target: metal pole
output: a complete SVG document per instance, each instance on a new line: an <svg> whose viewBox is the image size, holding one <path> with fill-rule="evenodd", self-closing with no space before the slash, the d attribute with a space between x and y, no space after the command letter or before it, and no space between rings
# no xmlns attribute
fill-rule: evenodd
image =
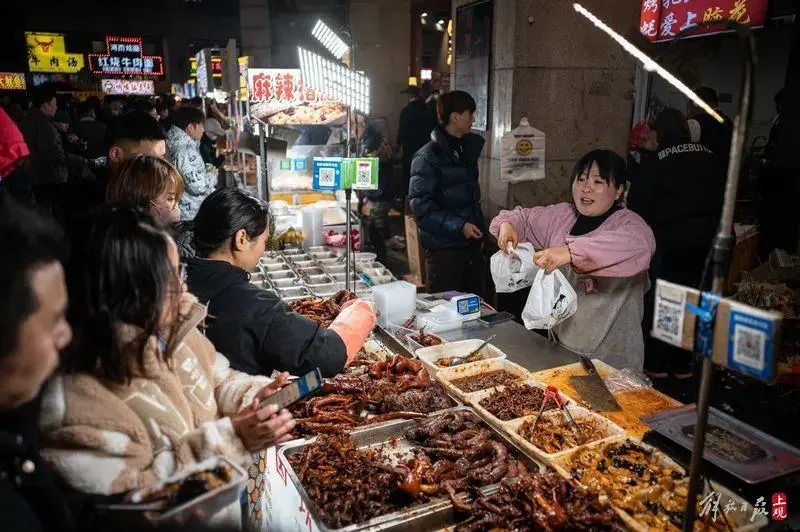
<svg viewBox="0 0 800 532"><path fill-rule="evenodd" d="M735 29L744 42L746 50L738 112L735 119L722 214L713 249L713 261L714 268L712 290L713 294L722 294L730 266L732 250L735 239L732 235L734 213L743 151L751 116L751 102L754 93L753 76L755 65L755 44L749 28L735 24ZM690 469L690 479L683 528L683 532L693 532L696 515L697 496L701 493L702 485L701 472L708 417L710 393L713 371L713 363L710 357L705 357L702 364L701 382L696 409L697 416Z"/></svg>
<svg viewBox="0 0 800 532"><path fill-rule="evenodd" d="M269 202L269 189L267 163L266 134L266 128L263 123L259 123L259 147L261 163L261 171L257 175L257 182L258 196L268 202Z"/></svg>
<svg viewBox="0 0 800 532"><path fill-rule="evenodd" d="M345 273L345 289L351 292L351 288L355 289L355 271L354 264L351 264L352 242L352 189L348 187L345 191L346 227L346 245L345 258L346 262ZM352 112L350 107L346 106L347 114L346 158L351 158ZM350 38L350 46L349 67L351 71L354 71L354 44L351 31L348 27L348 35Z"/></svg>

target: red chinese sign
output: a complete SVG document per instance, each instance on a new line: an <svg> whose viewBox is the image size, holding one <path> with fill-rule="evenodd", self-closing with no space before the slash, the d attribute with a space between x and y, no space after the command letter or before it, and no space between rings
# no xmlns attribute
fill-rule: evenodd
<svg viewBox="0 0 800 532"><path fill-rule="evenodd" d="M22 73L16 73L0 72L0 90L26 90L26 84L25 75Z"/></svg>
<svg viewBox="0 0 800 532"><path fill-rule="evenodd" d="M771 518L775 521L784 521L788 516L787 506L788 502L786 495L783 493L774 493L772 496Z"/></svg>
<svg viewBox="0 0 800 532"><path fill-rule="evenodd" d="M319 99L316 92L305 87L302 83L299 69L248 69L248 80L250 99L252 103L292 103L315 102Z"/></svg>
<svg viewBox="0 0 800 532"><path fill-rule="evenodd" d="M706 22L720 22L726 20L735 21L751 27L761 27L765 23L768 0L643 0L640 21L640 32L649 40L655 42L671 40L681 32L695 25ZM715 25L702 28L692 33L692 36L708 35L728 31L724 25Z"/></svg>

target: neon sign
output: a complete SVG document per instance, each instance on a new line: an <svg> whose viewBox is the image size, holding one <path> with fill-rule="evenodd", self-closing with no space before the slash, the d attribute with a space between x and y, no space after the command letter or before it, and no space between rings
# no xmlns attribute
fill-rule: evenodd
<svg viewBox="0 0 800 532"><path fill-rule="evenodd" d="M106 54L88 54L89 70L95 74L128 75L147 75L158 76L163 75L163 58L159 56L148 56L143 54L142 37L128 37L106 36Z"/></svg>

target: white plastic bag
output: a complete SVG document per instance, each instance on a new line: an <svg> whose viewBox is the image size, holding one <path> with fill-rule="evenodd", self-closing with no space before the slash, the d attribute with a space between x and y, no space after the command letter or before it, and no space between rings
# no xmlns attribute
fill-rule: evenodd
<svg viewBox="0 0 800 532"><path fill-rule="evenodd" d="M490 258L490 268L497 293L511 293L532 285L538 268L533 264L534 250L532 244L522 243L514 251L509 244L508 254L499 251Z"/></svg>
<svg viewBox="0 0 800 532"><path fill-rule="evenodd" d="M551 329L556 325L572 316L577 311L577 294L563 274L558 269L547 275L543 269L539 269L534 280L522 314L523 323L527 329Z"/></svg>

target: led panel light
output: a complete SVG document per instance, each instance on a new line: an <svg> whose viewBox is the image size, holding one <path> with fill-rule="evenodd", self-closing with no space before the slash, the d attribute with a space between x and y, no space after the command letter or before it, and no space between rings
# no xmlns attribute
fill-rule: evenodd
<svg viewBox="0 0 800 532"><path fill-rule="evenodd" d="M696 94L686 85L623 37L616 32L588 10L578 3L574 3L572 8L591 22L599 29L604 32L623 47L623 49L642 63L645 70L654 72L677 89L684 95L718 121L724 124L724 119L712 108Z"/></svg>
<svg viewBox="0 0 800 532"><path fill-rule="evenodd" d="M312 35L335 57L340 61L349 52L349 48L347 44L321 20L318 20L315 25L312 31Z"/></svg>
<svg viewBox="0 0 800 532"><path fill-rule="evenodd" d="M370 113L370 81L363 73L354 71L336 62L324 58L299 46L298 53L302 80L305 85L334 100L339 101L354 110L366 115Z"/></svg>

